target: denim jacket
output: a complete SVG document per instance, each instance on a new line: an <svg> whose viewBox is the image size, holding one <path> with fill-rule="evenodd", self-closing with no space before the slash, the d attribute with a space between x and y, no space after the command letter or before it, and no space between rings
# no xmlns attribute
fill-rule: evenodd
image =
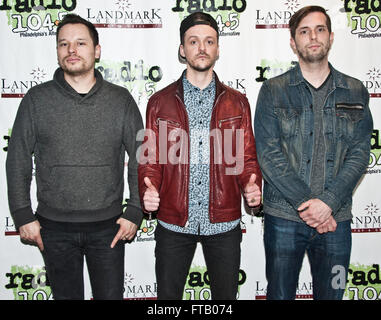
<svg viewBox="0 0 381 320"><path fill-rule="evenodd" d="M312 198L310 186L310 181L313 147L313 133L314 117L310 90L303 76L299 64L296 67L277 77L268 80L262 85L257 102L254 125L258 159L264 178L264 190L263 194L264 212L273 215L290 220L302 222L297 210L302 203ZM328 205L332 210L334 218L338 222L351 219L352 197L353 191L364 172L369 162L371 133L373 128L373 122L369 107L369 93L360 81L337 71L330 65L333 81L333 86L326 99L323 110L323 133L326 152L324 156L319 155L324 161L324 191L316 197Z"/></svg>

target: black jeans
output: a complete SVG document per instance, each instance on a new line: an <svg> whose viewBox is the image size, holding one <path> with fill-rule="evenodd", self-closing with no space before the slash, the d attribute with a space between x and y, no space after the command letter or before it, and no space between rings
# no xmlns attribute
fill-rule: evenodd
<svg viewBox="0 0 381 320"><path fill-rule="evenodd" d="M119 241L113 249L109 247L120 226L116 225L103 230L94 232L65 232L43 228L41 230L41 234L44 245L43 257L45 262L47 274L51 285L54 300L84 300L84 293L83 265L85 256L92 290L92 295L94 299L110 300L119 300L123 299L124 282L124 242Z"/></svg>
<svg viewBox="0 0 381 320"><path fill-rule="evenodd" d="M232 230L224 233L210 236L192 235L174 232L166 229L158 223L155 235L156 245L155 250L156 262L155 266L156 274L158 297L159 300L181 300L187 276L196 250L197 242L201 243L210 281L211 296L213 300L235 300L237 295L238 287L241 250L240 246L242 238L242 232L239 225Z"/></svg>

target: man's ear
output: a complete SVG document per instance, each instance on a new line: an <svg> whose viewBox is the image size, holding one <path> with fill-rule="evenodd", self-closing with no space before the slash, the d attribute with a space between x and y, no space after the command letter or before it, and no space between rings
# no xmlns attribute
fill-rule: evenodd
<svg viewBox="0 0 381 320"><path fill-rule="evenodd" d="M331 32L330 35L330 45L332 46L334 39L334 32Z"/></svg>
<svg viewBox="0 0 381 320"><path fill-rule="evenodd" d="M186 60L184 50L183 45L181 45L179 46L178 55L178 59L180 63L186 64Z"/></svg>
<svg viewBox="0 0 381 320"><path fill-rule="evenodd" d="M95 56L96 60L99 60L101 55L101 47L99 44L95 46Z"/></svg>
<svg viewBox="0 0 381 320"><path fill-rule="evenodd" d="M179 53L181 57L185 59L185 57L184 48L182 44L180 44L179 49Z"/></svg>
<svg viewBox="0 0 381 320"><path fill-rule="evenodd" d="M297 54L296 46L295 41L291 36L290 41L290 46L294 53Z"/></svg>

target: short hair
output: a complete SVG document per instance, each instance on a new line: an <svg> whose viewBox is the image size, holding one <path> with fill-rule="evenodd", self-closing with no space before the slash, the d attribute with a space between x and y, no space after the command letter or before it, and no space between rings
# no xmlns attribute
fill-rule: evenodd
<svg viewBox="0 0 381 320"><path fill-rule="evenodd" d="M308 15L309 14L315 12L320 12L324 14L326 18L326 23L329 33L331 33L331 20L329 16L324 8L320 6L307 6L300 9L296 12L292 16L289 21L289 27L291 35L291 36L294 40L295 36L296 30L300 23L302 19Z"/></svg>
<svg viewBox="0 0 381 320"><path fill-rule="evenodd" d="M85 25L88 29L94 45L94 47L98 45L99 43L99 37L98 32L93 24L76 14L68 14L64 16L64 17L59 23L57 27L56 38L57 44L58 42L58 38L60 30L64 25L71 24L81 24Z"/></svg>

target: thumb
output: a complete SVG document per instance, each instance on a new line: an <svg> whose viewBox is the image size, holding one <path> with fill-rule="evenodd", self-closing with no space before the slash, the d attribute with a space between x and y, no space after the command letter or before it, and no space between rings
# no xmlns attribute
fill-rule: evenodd
<svg viewBox="0 0 381 320"><path fill-rule="evenodd" d="M41 252L42 251L44 250L44 247L42 239L40 235L37 237L37 238L36 242Z"/></svg>
<svg viewBox="0 0 381 320"><path fill-rule="evenodd" d="M247 185L248 186L254 186L255 184L256 179L256 175L255 174L251 174L249 181Z"/></svg>
<svg viewBox="0 0 381 320"><path fill-rule="evenodd" d="M153 191L156 191L156 189L153 185L151 181L148 177L145 177L144 180L145 184L147 187L149 189Z"/></svg>
<svg viewBox="0 0 381 320"><path fill-rule="evenodd" d="M298 207L298 211L302 211L307 208L308 208L310 204L310 200L307 201L303 203Z"/></svg>

